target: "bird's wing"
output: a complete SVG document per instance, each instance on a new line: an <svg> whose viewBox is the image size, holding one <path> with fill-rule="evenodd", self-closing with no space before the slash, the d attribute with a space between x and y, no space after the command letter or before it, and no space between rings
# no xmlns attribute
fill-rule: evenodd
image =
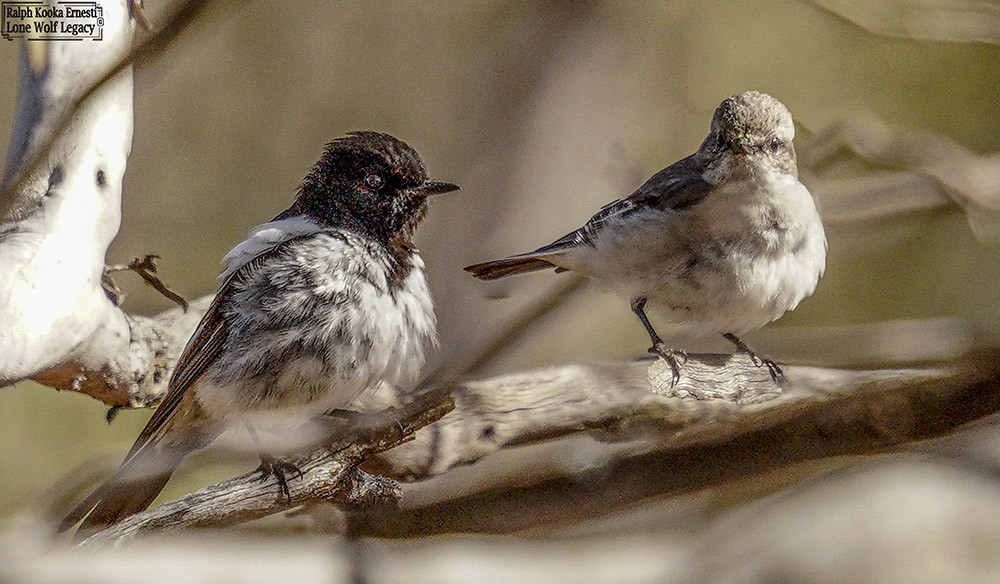
<svg viewBox="0 0 1000 584"><path fill-rule="evenodd" d="M552 243L523 256L534 256L560 252L570 248L593 244L599 233L610 221L623 218L643 209L672 210L682 210L699 202L711 191L712 185L703 179L701 173L693 169L695 163L692 155L656 173L627 198L616 200L604 206L582 227L560 238Z"/></svg>
<svg viewBox="0 0 1000 584"><path fill-rule="evenodd" d="M157 435L176 411L184 395L218 357L223 349L228 333L228 329L224 314L224 308L232 293L234 285L245 280L251 275L269 258L278 253L289 243L318 231L316 224L304 219L287 219L273 221L260 226L245 240L231 250L225 258L230 262L222 275L223 282L219 290L183 351L168 382L168 392L136 440L122 465L131 460L148 444L154 441Z"/></svg>

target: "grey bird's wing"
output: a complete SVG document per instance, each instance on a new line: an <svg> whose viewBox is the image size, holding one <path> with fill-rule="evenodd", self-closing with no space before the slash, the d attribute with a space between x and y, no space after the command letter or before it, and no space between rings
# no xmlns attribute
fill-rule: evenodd
<svg viewBox="0 0 1000 584"><path fill-rule="evenodd" d="M525 256L557 253L567 249L583 245L592 245L600 232L608 223L646 209L669 210L681 210L700 202L713 186L703 179L701 173L697 171L692 155L656 173L630 195L626 198L613 201L600 209L584 226Z"/></svg>
<svg viewBox="0 0 1000 584"><path fill-rule="evenodd" d="M491 280L515 274L556 267L547 259L579 246L593 245L602 229L611 222L624 218L637 212L650 209L679 211L697 204L711 191L712 185L703 179L699 164L695 154L679 161L653 175L627 198L616 200L604 206L582 227L534 251L502 259L469 266L464 269L480 279Z"/></svg>

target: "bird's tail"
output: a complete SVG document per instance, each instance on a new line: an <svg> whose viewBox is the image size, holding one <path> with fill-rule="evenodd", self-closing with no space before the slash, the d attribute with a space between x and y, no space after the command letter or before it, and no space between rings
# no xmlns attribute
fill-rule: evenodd
<svg viewBox="0 0 1000 584"><path fill-rule="evenodd" d="M471 273L477 278L483 280L493 280L517 274L531 272L551 268L556 268L557 266L538 255L530 254L524 254L503 259L472 265L464 268L464 270Z"/></svg>
<svg viewBox="0 0 1000 584"><path fill-rule="evenodd" d="M157 445L141 449L123 463L115 473L64 517L58 528L59 533L67 530L83 520L74 537L80 540L147 508L161 491L185 455L197 448L193 444L180 447L165 447Z"/></svg>

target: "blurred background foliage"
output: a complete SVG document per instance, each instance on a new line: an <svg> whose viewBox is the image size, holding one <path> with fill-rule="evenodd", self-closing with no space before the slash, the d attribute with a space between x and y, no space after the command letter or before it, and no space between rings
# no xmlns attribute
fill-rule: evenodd
<svg viewBox="0 0 1000 584"><path fill-rule="evenodd" d="M731 94L755 88L778 97L795 114L801 140L836 121L869 111L889 123L933 131L980 153L999 151L1000 47L988 44L879 37L810 2L763 0L702 2L616 1L432 2L220 2L161 57L136 71L135 134L126 180L122 229L107 261L121 262L150 252L162 256L159 273L168 284L190 299L213 291L222 255L250 229L285 208L325 142L355 128L386 131L406 140L422 154L433 176L460 183L464 191L436 200L418 235L441 320L441 347L432 366L466 355L532 300L567 277L545 273L487 285L460 271L464 265L544 244L578 226L604 203L627 194L653 172L693 151L704 137L715 105ZM908 214L897 219L829 228L830 258L816 295L769 329L949 316L991 321L1000 311L1000 249L974 240L959 211ZM27 506L64 474L104 453L120 457L146 420L148 411L123 412L109 427L104 406L91 399L24 383L0 390L0 515L8 516ZM624 301L589 288L536 327L514 350L491 365L490 373L578 360L633 358L642 354L648 341ZM18 44L1 42L0 55L8 82L0 85L0 128L12 127ZM131 311L153 313L168 307L168 302L127 274L116 276ZM723 340L677 340L690 349L729 350ZM795 360L795 347L779 346L771 352ZM167 498L190 487L181 480L167 489ZM866 170L857 163L838 170L842 174ZM163 7L150 1L153 21Z"/></svg>

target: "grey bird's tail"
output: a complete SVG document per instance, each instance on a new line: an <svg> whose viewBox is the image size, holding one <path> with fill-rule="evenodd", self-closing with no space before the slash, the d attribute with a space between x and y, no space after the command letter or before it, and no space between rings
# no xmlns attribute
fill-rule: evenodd
<svg viewBox="0 0 1000 584"><path fill-rule="evenodd" d="M146 509L162 490L183 458L198 447L194 443L180 447L165 447L157 445L141 449L123 463L115 473L64 517L58 528L59 532L64 532L83 520L75 535L77 541Z"/></svg>
<svg viewBox="0 0 1000 584"><path fill-rule="evenodd" d="M494 280L517 274L558 267L538 255L530 254L524 254L503 259L472 265L464 268L464 270L471 273L477 278L483 280Z"/></svg>

